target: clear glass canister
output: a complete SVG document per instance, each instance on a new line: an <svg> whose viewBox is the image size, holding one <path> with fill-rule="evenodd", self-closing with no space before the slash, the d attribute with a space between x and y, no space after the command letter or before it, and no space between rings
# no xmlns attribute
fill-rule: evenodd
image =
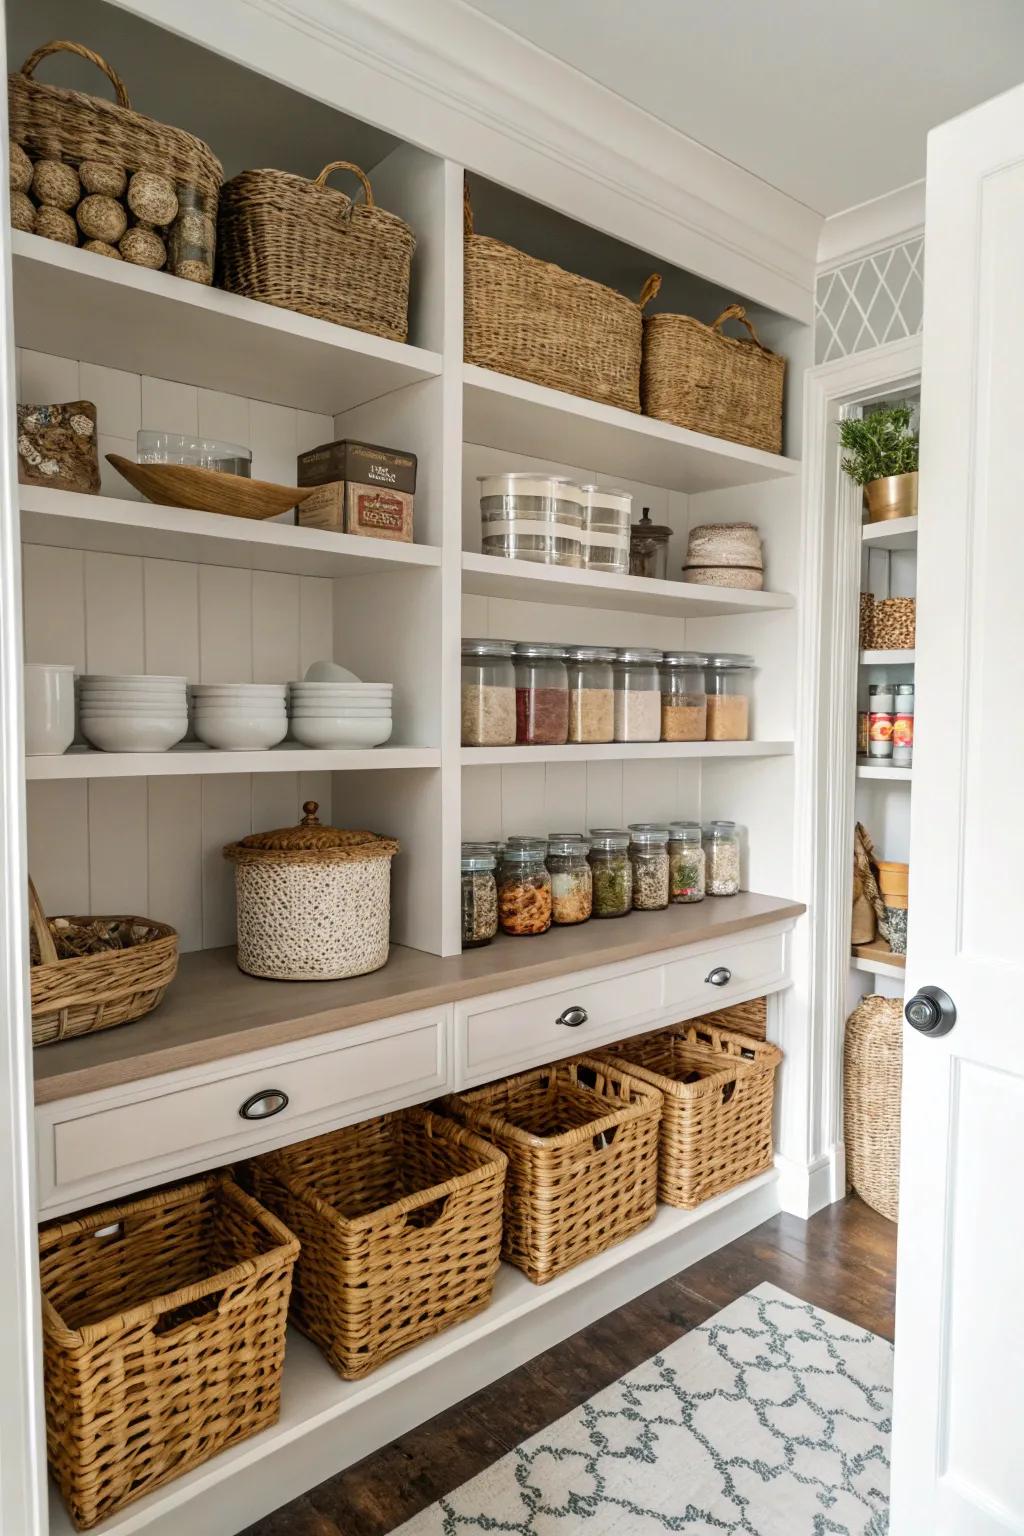
<svg viewBox="0 0 1024 1536"><path fill-rule="evenodd" d="M630 835L628 831L617 829L592 829L589 858L593 879L593 917L621 917L631 911L633 898L632 883L632 867L629 856Z"/></svg>
<svg viewBox="0 0 1024 1536"><path fill-rule="evenodd" d="M462 643L461 696L461 742L468 746L489 746L512 745L516 739L516 713L515 672L512 659L514 648L512 641L464 638Z"/></svg>
<svg viewBox="0 0 1024 1536"><path fill-rule="evenodd" d="M491 942L497 933L498 923L498 909L494 852L482 845L463 845L461 854L462 949L482 946Z"/></svg>
<svg viewBox="0 0 1024 1536"><path fill-rule="evenodd" d="M751 675L754 663L751 656L736 654L709 655L705 674L707 697L707 741L747 740L749 736L749 694Z"/></svg>
<svg viewBox="0 0 1024 1536"><path fill-rule="evenodd" d="M527 745L557 745L566 743L568 736L569 703L568 698L568 680L563 647L544 643L523 643L515 647L516 727L516 742Z"/></svg>
<svg viewBox="0 0 1024 1536"><path fill-rule="evenodd" d="M557 925L573 925L589 920L592 910L592 873L588 858L587 844L577 836L551 838L549 842L546 863L551 879L552 921Z"/></svg>
<svg viewBox="0 0 1024 1536"><path fill-rule="evenodd" d="M167 236L167 268L173 275L205 285L213 284L216 243L216 229L215 216L206 194L193 184L179 183L176 188L178 211Z"/></svg>
<svg viewBox="0 0 1024 1536"><path fill-rule="evenodd" d="M616 742L659 741L661 734L661 695L660 666L663 655L660 651L644 648L618 650L615 663L614 738Z"/></svg>
<svg viewBox="0 0 1024 1536"><path fill-rule="evenodd" d="M700 824L695 822L674 822L669 824L670 902L684 904L702 901L705 896L705 879L706 861L702 841L702 830Z"/></svg>
<svg viewBox="0 0 1024 1536"><path fill-rule="evenodd" d="M550 927L552 916L551 878L545 864L545 845L506 847L498 873L498 913L502 931L513 936L541 934Z"/></svg>
<svg viewBox="0 0 1024 1536"><path fill-rule="evenodd" d="M740 889L740 844L735 821L713 821L704 827L702 840L706 861L706 892L712 896L729 896L737 894Z"/></svg>
<svg viewBox="0 0 1024 1536"><path fill-rule="evenodd" d="M707 721L707 703L705 683L705 671L708 661L707 656L694 652L665 652L661 672L661 738L665 741L702 741L706 739Z"/></svg>
<svg viewBox="0 0 1024 1536"><path fill-rule="evenodd" d="M637 576L667 580L668 566L668 543L672 530L667 525L655 525L650 518L650 509L644 506L640 521L632 523L630 537L629 573Z"/></svg>
<svg viewBox="0 0 1024 1536"><path fill-rule="evenodd" d="M584 551L586 568L621 574L628 574L630 557L630 522L633 497L630 493L619 489L603 490L595 485L584 485L582 489L584 508Z"/></svg>
<svg viewBox="0 0 1024 1536"><path fill-rule="evenodd" d="M668 850L669 828L665 825L632 825L629 852L632 868L634 909L640 911L662 910L668 906L670 890L670 864Z"/></svg>
<svg viewBox="0 0 1024 1536"><path fill-rule="evenodd" d="M583 525L584 521L583 494L579 486L567 478L540 475L528 472L479 477L483 554L576 568L584 565Z"/></svg>
<svg viewBox="0 0 1024 1536"><path fill-rule="evenodd" d="M614 739L614 670L615 650L596 646L574 646L565 651L569 690L568 711L568 741L576 743L611 743Z"/></svg>

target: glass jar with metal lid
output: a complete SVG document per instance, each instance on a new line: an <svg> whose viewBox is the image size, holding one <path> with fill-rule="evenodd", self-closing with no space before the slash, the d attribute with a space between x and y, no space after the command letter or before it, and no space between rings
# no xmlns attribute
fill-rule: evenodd
<svg viewBox="0 0 1024 1536"><path fill-rule="evenodd" d="M617 651L615 660L614 737L616 742L659 741L661 733L661 696L660 665L663 652L646 648L628 648Z"/></svg>
<svg viewBox="0 0 1024 1536"><path fill-rule="evenodd" d="M496 859L492 850L482 845L464 844L461 851L461 887L462 949L481 947L491 942L497 933L498 923L498 910L495 871Z"/></svg>
<svg viewBox="0 0 1024 1536"><path fill-rule="evenodd" d="M498 872L498 907L499 921L503 932L516 936L541 934L550 927L552 914L551 879L545 864L546 843L539 846L506 846Z"/></svg>
<svg viewBox="0 0 1024 1536"><path fill-rule="evenodd" d="M568 734L568 679L562 646L545 643L522 643L515 647L515 658L517 743L527 745L558 745L566 743Z"/></svg>
<svg viewBox="0 0 1024 1536"><path fill-rule="evenodd" d="M464 638L462 642L461 700L461 743L468 746L489 746L512 745L516 739L515 675L513 659L514 643L504 640L481 638Z"/></svg>
<svg viewBox="0 0 1024 1536"><path fill-rule="evenodd" d="M614 663L616 655L615 649L596 646L569 646L565 652L569 691L568 708L568 741L576 743L608 743L614 740Z"/></svg>
<svg viewBox="0 0 1024 1536"><path fill-rule="evenodd" d="M737 894L740 889L740 848L736 822L723 820L710 822L703 830L702 841L706 859L706 892L712 896L729 896Z"/></svg>
<svg viewBox="0 0 1024 1536"><path fill-rule="evenodd" d="M483 554L577 568L584 564L583 526L584 520L583 494L579 486L568 478L527 472L479 477Z"/></svg>
<svg viewBox="0 0 1024 1536"><path fill-rule="evenodd" d="M621 917L632 910L632 868L629 856L630 833L622 829L591 829L589 858L593 879L593 917Z"/></svg>
<svg viewBox="0 0 1024 1536"><path fill-rule="evenodd" d="M673 530L666 525L657 525L650 520L650 508L643 507L641 519L631 525L630 540L629 573L633 575L665 580L668 573L668 542Z"/></svg>
<svg viewBox="0 0 1024 1536"><path fill-rule="evenodd" d="M588 845L577 835L553 837L548 844L546 863L551 879L552 920L555 925L574 925L589 919L592 911L592 873L588 858Z"/></svg>
<svg viewBox="0 0 1024 1536"><path fill-rule="evenodd" d="M707 721L707 704L705 680L705 669L708 663L708 657L698 652L679 651L664 653L661 671L661 739L667 741L702 741L706 739Z"/></svg>
<svg viewBox="0 0 1024 1536"><path fill-rule="evenodd" d="M618 489L602 489L593 484L582 486L584 513L584 555L586 568L628 575L630 554L630 522L633 497L629 492Z"/></svg>
<svg viewBox="0 0 1024 1536"><path fill-rule="evenodd" d="M751 674L754 664L753 658L747 655L723 653L708 656L705 674L707 697L707 741L746 740L749 736L749 694Z"/></svg>
<svg viewBox="0 0 1024 1536"><path fill-rule="evenodd" d="M662 910L669 905L669 857L667 848L669 833L667 824L630 824L631 839L629 847L633 885L633 908L638 911Z"/></svg>
<svg viewBox="0 0 1024 1536"><path fill-rule="evenodd" d="M702 830L700 824L695 822L671 822L668 841L670 901L674 904L695 903L704 900L706 861L702 841Z"/></svg>

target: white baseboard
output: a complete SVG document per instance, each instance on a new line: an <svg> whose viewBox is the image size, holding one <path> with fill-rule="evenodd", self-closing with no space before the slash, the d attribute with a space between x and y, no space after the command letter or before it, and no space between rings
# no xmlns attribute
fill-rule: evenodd
<svg viewBox="0 0 1024 1536"><path fill-rule="evenodd" d="M781 1210L805 1220L830 1204L842 1199L845 1194L845 1150L842 1144L837 1144L806 1165L777 1155L774 1163L779 1174L778 1190Z"/></svg>

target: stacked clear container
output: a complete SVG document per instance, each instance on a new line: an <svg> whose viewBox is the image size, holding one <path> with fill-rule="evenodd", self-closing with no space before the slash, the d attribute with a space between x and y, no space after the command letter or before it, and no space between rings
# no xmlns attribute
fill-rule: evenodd
<svg viewBox="0 0 1024 1536"><path fill-rule="evenodd" d="M593 916L597 918L618 917L628 914L632 910L633 900L632 868L629 855L630 833L620 829L591 829L589 858L593 879Z"/></svg>
<svg viewBox="0 0 1024 1536"><path fill-rule="evenodd" d="M602 489L595 485L583 485L582 490L584 513L584 555L587 569L628 575L630 558L630 524L632 504L632 495L624 490Z"/></svg>
<svg viewBox="0 0 1024 1536"><path fill-rule="evenodd" d="M515 647L516 742L523 745L564 745L568 738L569 712L568 679L564 647L545 643L523 643Z"/></svg>
<svg viewBox="0 0 1024 1536"><path fill-rule="evenodd" d="M747 740L749 736L749 695L753 658L746 655L724 653L708 656L705 676L707 697L707 741Z"/></svg>
<svg viewBox="0 0 1024 1536"><path fill-rule="evenodd" d="M708 659L704 654L693 652L665 652L661 672L661 740L674 742L705 741L707 732L707 702L705 676Z"/></svg>
<svg viewBox="0 0 1024 1536"><path fill-rule="evenodd" d="M661 692L660 669L662 652L646 648L628 648L617 651L614 669L615 681L614 716L615 741L621 743L658 741L661 737Z"/></svg>
<svg viewBox="0 0 1024 1536"><path fill-rule="evenodd" d="M611 743L614 739L614 671L615 649L596 646L574 646L566 649L565 654L568 682L568 741L574 743Z"/></svg>
<svg viewBox="0 0 1024 1536"><path fill-rule="evenodd" d="M580 569L584 563L584 506L582 489L569 479L527 472L479 477L482 537L481 547L483 554Z"/></svg>
<svg viewBox="0 0 1024 1536"><path fill-rule="evenodd" d="M461 742L469 746L494 746L513 745L516 740L516 687L512 641L467 638L462 641L461 699Z"/></svg>
<svg viewBox="0 0 1024 1536"><path fill-rule="evenodd" d="M551 836L548 843L546 863L551 879L552 922L556 925L574 925L588 920L592 914L593 894L592 872L588 859L588 844L575 834Z"/></svg>
<svg viewBox="0 0 1024 1536"><path fill-rule="evenodd" d="M668 844L669 864L670 901L674 904L686 904L699 902L705 899L705 882L706 860L702 842L702 830L700 824L695 822L674 822L669 824L669 840Z"/></svg>
<svg viewBox="0 0 1024 1536"><path fill-rule="evenodd" d="M669 830L666 824L630 824L631 839L628 851L632 868L632 897L634 909L638 911L655 911L667 908L670 894L670 863L668 849Z"/></svg>
<svg viewBox="0 0 1024 1536"><path fill-rule="evenodd" d="M464 844L461 853L462 949L484 946L492 941L498 930L498 905L495 872L496 858L491 848L483 845Z"/></svg>

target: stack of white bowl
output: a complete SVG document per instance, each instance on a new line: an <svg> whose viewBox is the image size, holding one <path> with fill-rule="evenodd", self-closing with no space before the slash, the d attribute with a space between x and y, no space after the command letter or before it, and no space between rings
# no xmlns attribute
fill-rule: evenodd
<svg viewBox="0 0 1024 1536"><path fill-rule="evenodd" d="M192 685L193 725L197 738L208 746L222 750L245 751L266 750L279 744L286 736L288 725L285 703L285 685L281 683L222 683Z"/></svg>
<svg viewBox="0 0 1024 1536"><path fill-rule="evenodd" d="M308 747L321 748L370 748L385 743L392 733L392 684L351 681L304 681L292 682L289 686L289 710L291 733L295 740Z"/></svg>
<svg viewBox="0 0 1024 1536"><path fill-rule="evenodd" d="M79 709L81 730L91 744L103 751L125 752L165 751L185 737L188 726L186 678L173 676L82 674L79 685Z"/></svg>

